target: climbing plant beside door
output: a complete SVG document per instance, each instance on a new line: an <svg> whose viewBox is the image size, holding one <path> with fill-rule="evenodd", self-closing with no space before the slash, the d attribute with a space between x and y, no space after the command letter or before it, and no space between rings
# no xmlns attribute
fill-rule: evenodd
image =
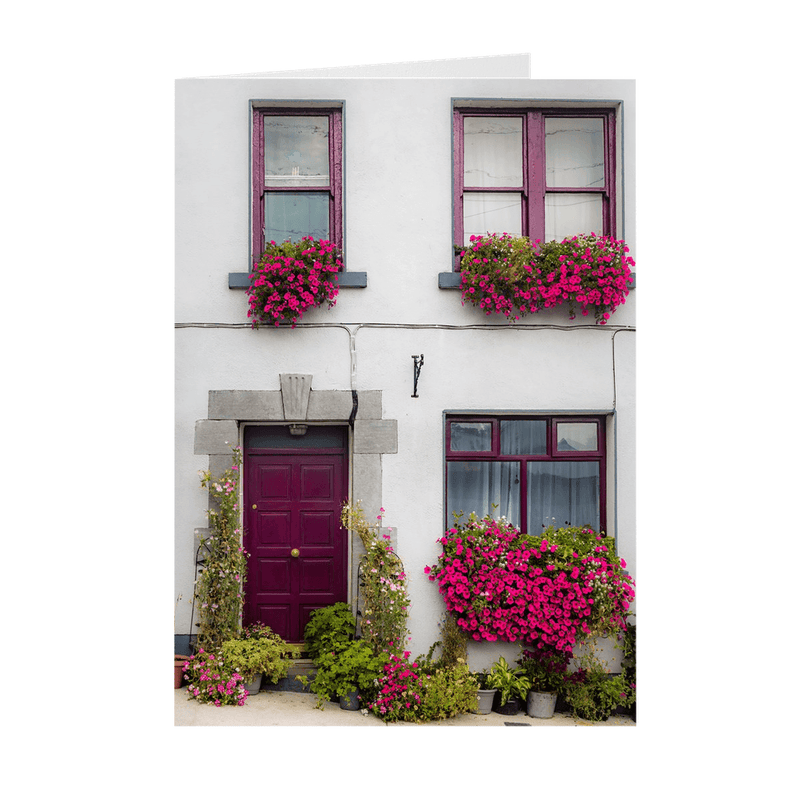
<svg viewBox="0 0 800 800"><path fill-rule="evenodd" d="M382 517L378 515L378 524L368 524L359 502L344 504L342 512L342 525L358 534L366 551L360 566L360 591L363 602L362 637L372 644L376 652L386 651L397 652L402 651L408 636L406 625L409 605L406 584L406 576L399 558L394 552L388 534L379 535L379 527Z"/></svg>
<svg viewBox="0 0 800 800"><path fill-rule="evenodd" d="M209 535L201 538L199 553L200 568L195 593L199 619L198 646L208 651L217 651L224 641L238 637L241 622L248 553L242 548L242 532L239 519L239 492L242 457L238 447L232 449L232 466L216 479L208 471L200 472L201 485L209 492L213 506L207 511L210 528Z"/></svg>

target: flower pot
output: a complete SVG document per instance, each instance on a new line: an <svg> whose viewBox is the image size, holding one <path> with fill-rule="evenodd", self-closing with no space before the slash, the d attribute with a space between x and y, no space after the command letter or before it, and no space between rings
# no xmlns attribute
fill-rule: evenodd
<svg viewBox="0 0 800 800"><path fill-rule="evenodd" d="M557 697L557 692L542 692L530 691L527 696L527 714L531 717L543 719L552 718L554 714Z"/></svg>
<svg viewBox="0 0 800 800"><path fill-rule="evenodd" d="M500 705L498 700L495 701L495 706L494 710L499 714L512 716L518 714L520 709L520 699L515 697L510 699L505 704Z"/></svg>
<svg viewBox="0 0 800 800"><path fill-rule="evenodd" d="M253 695L259 693L261 688L262 680L263 676L262 673L256 673L253 677L251 681L245 683L245 687L249 695Z"/></svg>
<svg viewBox="0 0 800 800"><path fill-rule="evenodd" d="M189 660L189 656L175 654L174 659L174 688L177 689L181 688L183 681L184 674L183 669L184 664Z"/></svg>
<svg viewBox="0 0 800 800"><path fill-rule="evenodd" d="M358 691L352 691L339 697L339 702L340 708L350 711L356 711L360 709L360 702L358 696Z"/></svg>
<svg viewBox="0 0 800 800"><path fill-rule="evenodd" d="M487 714L491 713L496 692L496 689L477 689L477 709L471 713L482 714Z"/></svg>

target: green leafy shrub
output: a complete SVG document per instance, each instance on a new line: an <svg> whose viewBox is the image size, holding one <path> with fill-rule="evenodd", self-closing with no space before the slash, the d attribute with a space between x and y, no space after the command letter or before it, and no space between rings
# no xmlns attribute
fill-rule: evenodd
<svg viewBox="0 0 800 800"><path fill-rule="evenodd" d="M355 620L350 606L342 601L335 604L317 609L312 612L304 631L304 639L307 651L311 659L316 661L322 652L341 649L355 636Z"/></svg>
<svg viewBox="0 0 800 800"><path fill-rule="evenodd" d="M246 682L252 681L256 674L261 673L266 683L274 683L287 676L289 667L293 664L290 657L295 651L276 634L271 637L264 637L229 640L222 644L221 655L225 663L244 676Z"/></svg>
<svg viewBox="0 0 800 800"><path fill-rule="evenodd" d="M492 688L498 691L500 695L499 705L504 705L513 698L526 699L527 693L531 687L530 679L526 675L523 669L510 667L505 658L501 656L488 673L486 681L487 688Z"/></svg>
<svg viewBox="0 0 800 800"><path fill-rule="evenodd" d="M344 696L353 691L358 691L360 699L366 702L374 696L376 682L381 674L383 665L388 658L386 654L376 655L369 643L363 640L348 641L334 650L320 652L315 659L316 674L309 684L311 691L318 695L318 707L322 707L322 701Z"/></svg>
<svg viewBox="0 0 800 800"><path fill-rule="evenodd" d="M625 675L612 675L607 672L604 665L590 647L580 659L578 671L567 676L565 683L565 696L577 717L592 721L605 721L617 707L629 708L636 700L635 687Z"/></svg>

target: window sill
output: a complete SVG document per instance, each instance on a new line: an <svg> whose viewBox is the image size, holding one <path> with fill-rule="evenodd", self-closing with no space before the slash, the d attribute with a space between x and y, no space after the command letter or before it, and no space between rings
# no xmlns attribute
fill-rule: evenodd
<svg viewBox="0 0 800 800"><path fill-rule="evenodd" d="M461 275L457 272L440 272L438 275L438 285L439 289L447 290L450 289L460 290L461 282ZM631 273L632 281L630 288L632 290L636 288L636 277L635 273Z"/></svg>
<svg viewBox="0 0 800 800"><path fill-rule="evenodd" d="M338 280L340 289L362 289L367 287L367 272L340 272ZM247 289L250 284L250 273L229 273L229 289Z"/></svg>

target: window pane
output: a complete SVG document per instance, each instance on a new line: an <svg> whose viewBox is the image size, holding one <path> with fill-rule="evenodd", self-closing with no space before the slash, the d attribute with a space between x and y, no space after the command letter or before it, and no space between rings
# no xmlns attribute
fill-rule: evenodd
<svg viewBox="0 0 800 800"><path fill-rule="evenodd" d="M264 198L264 242L274 241L279 244L287 240L298 241L304 236L309 235L315 238L329 239L329 196L327 192L283 192L273 194L267 193Z"/></svg>
<svg viewBox="0 0 800 800"><path fill-rule="evenodd" d="M556 527L589 525L598 532L600 524L600 511L599 462L528 462L528 533L535 535L550 524Z"/></svg>
<svg viewBox="0 0 800 800"><path fill-rule="evenodd" d="M471 423L451 422L450 427L450 447L452 451L473 452L481 452L492 451L492 426L490 422L480 423Z"/></svg>
<svg viewBox="0 0 800 800"><path fill-rule="evenodd" d="M587 451L596 452L598 448L597 426L596 422L571 422L567 423L557 423L557 448L558 452L577 451Z"/></svg>
<svg viewBox="0 0 800 800"><path fill-rule="evenodd" d="M464 122L464 185L470 187L522 187L522 118L484 117L465 117Z"/></svg>
<svg viewBox="0 0 800 800"><path fill-rule="evenodd" d="M454 512L464 512L464 521L473 511L480 519L490 513L495 519L503 515L513 524L519 526L519 491L520 475L518 462L450 462L447 466L447 498L448 502L447 517L448 524L452 524Z"/></svg>
<svg viewBox="0 0 800 800"><path fill-rule="evenodd" d="M602 235L603 231L602 204L602 195L578 193L558 194L547 193L545 197L545 241L560 240L580 234L587 234L592 232Z"/></svg>
<svg viewBox="0 0 800 800"><path fill-rule="evenodd" d="M329 182L328 116L265 116L264 121L264 147L265 185L270 186L300 185L327 186Z"/></svg>
<svg viewBox="0 0 800 800"><path fill-rule="evenodd" d="M547 432L547 423L543 420L500 420L500 454L508 455L547 454L546 436Z"/></svg>
<svg viewBox="0 0 800 800"><path fill-rule="evenodd" d="M464 217L464 244L468 245L470 235L485 235L489 233L500 233L504 232L517 236L521 235L521 195L513 193L471 193L464 193L463 211Z"/></svg>
<svg viewBox="0 0 800 800"><path fill-rule="evenodd" d="M547 118L545 122L546 162L546 182L548 187L604 187L604 139L602 119L561 119Z"/></svg>

